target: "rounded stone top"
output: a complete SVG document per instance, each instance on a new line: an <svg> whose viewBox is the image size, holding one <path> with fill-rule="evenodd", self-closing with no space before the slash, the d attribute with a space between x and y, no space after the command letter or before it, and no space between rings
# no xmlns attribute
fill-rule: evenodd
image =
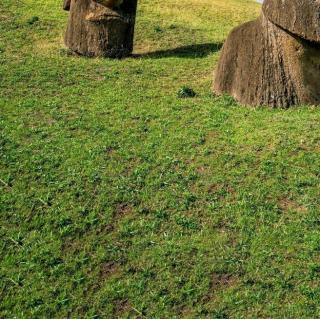
<svg viewBox="0 0 320 319"><path fill-rule="evenodd" d="M282 28L300 37L310 41L320 42L320 0L265 0L263 6L263 12L270 21Z"/></svg>

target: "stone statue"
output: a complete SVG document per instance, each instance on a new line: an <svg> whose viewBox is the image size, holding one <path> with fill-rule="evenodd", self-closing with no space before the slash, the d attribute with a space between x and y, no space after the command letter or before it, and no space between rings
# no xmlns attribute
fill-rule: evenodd
<svg viewBox="0 0 320 319"><path fill-rule="evenodd" d="M65 42L66 46L76 53L82 55L92 57L102 57L121 58L130 55L133 49L133 41L135 20L137 4L137 0L64 0L63 6L64 10L70 11L69 19L67 29L65 36Z"/></svg>
<svg viewBox="0 0 320 319"><path fill-rule="evenodd" d="M262 105L274 107L288 107L294 105L308 104L313 105L320 104L320 1L308 0L265 0L263 6L261 15L257 20L243 24L232 31L224 44L216 72L213 90L219 94L226 93L230 94L241 103L255 106Z"/></svg>

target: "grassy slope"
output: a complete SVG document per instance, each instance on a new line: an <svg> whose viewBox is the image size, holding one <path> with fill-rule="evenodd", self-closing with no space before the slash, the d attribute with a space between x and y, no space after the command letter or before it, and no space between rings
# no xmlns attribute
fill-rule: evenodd
<svg viewBox="0 0 320 319"><path fill-rule="evenodd" d="M211 74L218 57L217 49L232 27L257 15L259 6L247 0L167 0L140 0L135 51L140 57L117 61L70 57L62 47L62 36L67 16L60 8L60 0L2 0L0 6L0 192L1 215L0 318L257 318L314 318L320 316L320 295L319 181L320 109L303 107L285 110L252 109L237 105L228 97L217 98L210 95ZM199 95L192 99L177 99L176 92L183 84L193 87ZM41 20L31 26L27 21L37 15Z"/></svg>

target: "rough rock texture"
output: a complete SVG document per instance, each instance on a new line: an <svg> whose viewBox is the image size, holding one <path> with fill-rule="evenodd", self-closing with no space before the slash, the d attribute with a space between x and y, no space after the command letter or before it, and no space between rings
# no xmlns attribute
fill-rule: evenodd
<svg viewBox="0 0 320 319"><path fill-rule="evenodd" d="M120 6L123 2L123 0L96 0L97 3L101 4L106 7L111 8L116 8Z"/></svg>
<svg viewBox="0 0 320 319"><path fill-rule="evenodd" d="M241 103L255 106L262 105L274 107L287 107L299 104L320 104L320 46L316 43L310 42L279 27L268 19L263 12L257 20L245 24L233 30L224 44L221 55L215 75L214 91L219 94L226 93L230 94Z"/></svg>
<svg viewBox="0 0 320 319"><path fill-rule="evenodd" d="M71 0L64 0L63 5L63 9L67 11L71 10L70 9Z"/></svg>
<svg viewBox="0 0 320 319"><path fill-rule="evenodd" d="M263 11L266 16L270 21L284 29L307 40L314 41L320 41L320 0L268 0L264 2Z"/></svg>
<svg viewBox="0 0 320 319"><path fill-rule="evenodd" d="M131 54L133 47L134 28L136 11L137 4L137 0L64 0L64 8L70 10L70 14L65 39L66 46L78 54L92 57L94 56L120 58Z"/></svg>

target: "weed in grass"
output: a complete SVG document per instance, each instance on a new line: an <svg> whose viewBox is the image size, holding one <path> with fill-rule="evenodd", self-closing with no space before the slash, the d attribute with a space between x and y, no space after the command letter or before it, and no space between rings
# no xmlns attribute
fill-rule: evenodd
<svg viewBox="0 0 320 319"><path fill-rule="evenodd" d="M178 91L177 94L177 96L180 98L191 98L196 96L196 94L194 90L193 89L186 86L181 87Z"/></svg>
<svg viewBox="0 0 320 319"><path fill-rule="evenodd" d="M33 25L38 22L40 21L38 20L40 20L38 16L34 16L32 17L27 20L27 24L32 25Z"/></svg>
<svg viewBox="0 0 320 319"><path fill-rule="evenodd" d="M163 29L159 26L155 26L154 31L155 29L155 32L159 33L163 32Z"/></svg>

